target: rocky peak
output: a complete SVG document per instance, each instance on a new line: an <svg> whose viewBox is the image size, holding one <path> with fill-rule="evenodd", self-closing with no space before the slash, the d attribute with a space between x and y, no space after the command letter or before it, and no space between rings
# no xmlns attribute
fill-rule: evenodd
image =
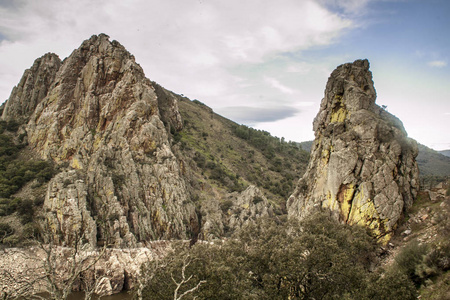
<svg viewBox="0 0 450 300"><path fill-rule="evenodd" d="M26 127L30 148L38 153L43 158L53 160L64 170L53 178L49 184L44 206L49 225L62 238L61 244L71 244L71 231L78 229L86 230L86 239L93 245L102 240L117 246L134 246L141 241L165 238L189 238L189 233L199 228L197 216L183 175L183 162L173 155L168 129L170 125L181 130L181 121L175 96L163 95L160 86L158 92L129 52L118 42L109 40L107 35L101 34L84 41L62 64L53 81L46 83L44 97L37 105Z"/></svg>
<svg viewBox="0 0 450 300"><path fill-rule="evenodd" d="M35 61L31 68L25 71L19 83L13 90L9 98L6 103L1 119L5 120L9 120L13 119L21 123L26 122L36 107L47 94L48 90L56 75L61 65L61 61L57 55L52 53L48 53L35 60Z"/></svg>
<svg viewBox="0 0 450 300"><path fill-rule="evenodd" d="M375 104L376 95L368 60L359 60L338 66L329 77L320 109L313 123L315 138L307 171L288 200L288 212L290 217L302 218L318 207L328 208L337 219L349 224L358 224L366 226L382 241L387 241L390 237L405 209L410 206L418 190L418 169L415 160L417 153L417 145L415 141L408 138L400 120Z"/></svg>

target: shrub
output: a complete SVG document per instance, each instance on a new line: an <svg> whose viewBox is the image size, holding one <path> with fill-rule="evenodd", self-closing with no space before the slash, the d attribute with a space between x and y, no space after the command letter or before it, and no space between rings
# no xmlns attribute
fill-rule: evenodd
<svg viewBox="0 0 450 300"><path fill-rule="evenodd" d="M221 201L220 206L221 210L225 213L233 206L233 201L231 200L226 200L222 202Z"/></svg>
<svg viewBox="0 0 450 300"><path fill-rule="evenodd" d="M0 223L0 243L3 243L4 239L14 234L14 229L8 224L4 223Z"/></svg>
<svg viewBox="0 0 450 300"><path fill-rule="evenodd" d="M259 196L255 196L253 199L253 204L255 204L255 205L261 202L263 202L263 198Z"/></svg>
<svg viewBox="0 0 450 300"><path fill-rule="evenodd" d="M34 213L34 209L33 202L32 200L27 199L19 202L17 207L17 211L21 219L22 224L26 224L32 222Z"/></svg>
<svg viewBox="0 0 450 300"><path fill-rule="evenodd" d="M405 246L399 254L395 258L395 262L397 267L400 272L404 274L418 286L422 283L422 280L416 271L417 267L423 262L424 257L427 253L428 249L426 245L422 244L419 244L417 240L413 240Z"/></svg>
<svg viewBox="0 0 450 300"><path fill-rule="evenodd" d="M398 270L392 269L385 272L378 272L369 276L366 289L356 299L367 299L388 300L392 299L403 300L417 299L417 292L411 280L404 274Z"/></svg>

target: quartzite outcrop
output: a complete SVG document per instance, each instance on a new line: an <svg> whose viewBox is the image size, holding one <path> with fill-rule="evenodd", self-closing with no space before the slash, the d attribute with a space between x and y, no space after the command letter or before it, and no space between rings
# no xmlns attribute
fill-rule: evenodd
<svg viewBox="0 0 450 300"><path fill-rule="evenodd" d="M388 240L403 212L411 205L418 190L418 170L415 158L418 153L416 141L408 138L400 120L375 104L376 95L368 60L358 60L352 63L343 64L333 71L327 82L325 93L318 113L313 123L315 139L311 152L311 157L306 173L299 182L294 192L290 197L287 204L289 217L302 218L318 207L330 209L333 215L343 222L350 224L359 224L367 227L383 242Z"/></svg>
<svg viewBox="0 0 450 300"><path fill-rule="evenodd" d="M136 246L138 242L154 239L177 238L190 238L190 232L198 227L198 218L183 176L184 169L183 162L177 159L171 149L168 126L179 130L182 126L176 100L154 86L128 51L116 41L111 42L107 35L101 34L86 41L61 63L56 55L48 54L37 60L31 69L26 71L23 78L13 92L6 105L2 118L22 119L28 121L26 125L29 147L41 157L55 162L62 171L49 182L44 209L49 224L56 236L62 239L62 244L69 245L79 230L85 231L85 238L93 245L101 240L116 246Z"/></svg>

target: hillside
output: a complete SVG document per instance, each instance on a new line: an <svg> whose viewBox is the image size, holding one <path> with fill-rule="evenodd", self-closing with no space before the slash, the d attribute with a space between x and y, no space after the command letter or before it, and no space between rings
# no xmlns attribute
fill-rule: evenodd
<svg viewBox="0 0 450 300"><path fill-rule="evenodd" d="M418 163L421 176L439 176L441 177L450 176L450 158L436 151L421 144L418 144L419 150L419 154L417 158Z"/></svg>
<svg viewBox="0 0 450 300"><path fill-rule="evenodd" d="M251 184L261 187L268 198L278 205L282 205L286 198L293 191L293 185L303 173L309 158L308 154L293 143L285 142L278 138L272 136L267 132L253 129L244 125L239 125L215 113L208 107L198 101L191 101L182 98L178 105L184 122L184 129L175 135L175 140L179 141L181 150L186 156L194 160L204 180L216 177L218 184L230 192L238 191Z"/></svg>

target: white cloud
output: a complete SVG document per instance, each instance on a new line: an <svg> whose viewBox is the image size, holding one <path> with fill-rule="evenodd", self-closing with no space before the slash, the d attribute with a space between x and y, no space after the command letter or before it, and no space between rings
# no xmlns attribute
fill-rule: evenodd
<svg viewBox="0 0 450 300"><path fill-rule="evenodd" d="M442 60L436 60L428 62L428 66L432 67L441 68L442 68L447 66L447 62Z"/></svg>
<svg viewBox="0 0 450 300"><path fill-rule="evenodd" d="M214 0L210 1L190 0L177 1L137 0L130 1L112 0L93 1L87 0L41 0L19 2L15 7L0 5L0 33L7 38L0 43L0 99L6 99L13 85L17 84L24 69L30 67L35 59L47 52L56 52L62 59L93 34L104 32L120 42L133 54L144 69L147 76L168 88L194 98L222 96L226 90L230 90L240 79L230 72L231 67L245 64L264 63L267 58L285 52L306 50L314 46L331 44L346 29L352 26L352 22L327 10L313 0L287 0L262 2L257 0L239 1L235 0L225 1Z"/></svg>
<svg viewBox="0 0 450 300"><path fill-rule="evenodd" d="M286 119L291 117L299 113L298 109L294 107L283 106L265 107L234 106L228 107L221 108L218 112L234 120L239 123L250 125L254 125L263 122L274 122Z"/></svg>
<svg viewBox="0 0 450 300"><path fill-rule="evenodd" d="M295 93L295 90L290 88L283 84L278 80L274 78L265 76L264 79L264 81L270 85L272 87L276 89L282 93L286 94L291 95Z"/></svg>

